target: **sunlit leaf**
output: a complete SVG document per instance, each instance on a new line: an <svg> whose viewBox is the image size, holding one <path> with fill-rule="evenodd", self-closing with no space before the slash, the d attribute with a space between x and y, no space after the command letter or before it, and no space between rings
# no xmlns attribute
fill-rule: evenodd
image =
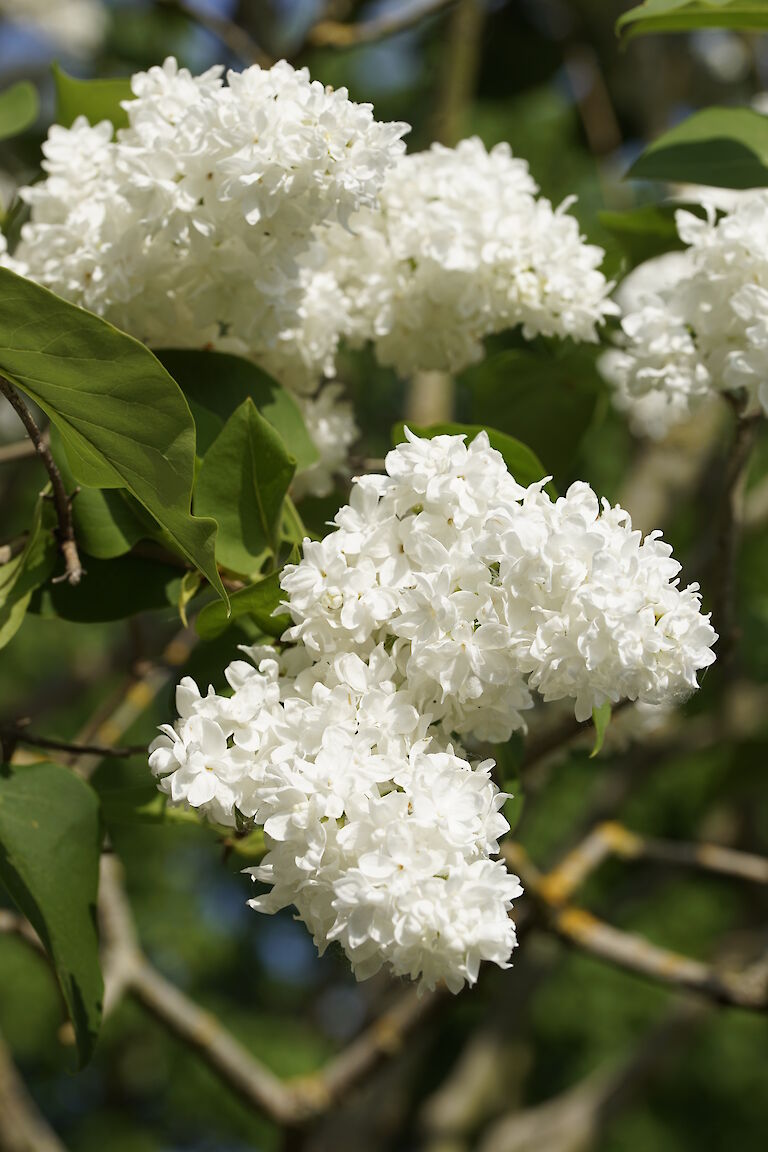
<svg viewBox="0 0 768 1152"><path fill-rule="evenodd" d="M129 77L84 80L68 75L55 63L53 69L56 98L56 121L68 128L78 116L84 116L93 125L105 120L110 121L116 128L127 126L128 117L120 102L133 98Z"/></svg>
<svg viewBox="0 0 768 1152"><path fill-rule="evenodd" d="M253 574L259 571L267 553L277 553L284 500L295 471L296 463L276 430L260 415L251 399L246 399L233 413L205 455L195 489L195 510L204 515L213 517L219 526L215 553L220 564L238 573Z"/></svg>
<svg viewBox="0 0 768 1152"><path fill-rule="evenodd" d="M768 117L748 108L728 107L710 107L693 115L656 139L634 163L627 174L628 178L681 183L690 183L737 189L768 187Z"/></svg>
<svg viewBox="0 0 768 1152"><path fill-rule="evenodd" d="M62 300L38 285L0 268L0 370L39 405L59 431L75 481L89 487L127 490L144 506L178 550L202 572L226 602L214 555L216 522L190 515L195 456L195 429L190 411L178 386L146 347L97 317Z"/></svg>
<svg viewBox="0 0 768 1152"><path fill-rule="evenodd" d="M272 615L285 597L280 586L278 573L274 573L262 580L234 593L230 599L231 614L228 618L224 605L218 602L211 603L202 609L196 620L196 630L203 639L212 639L220 635L231 623L239 618L246 617L252 619L265 634L277 638L291 625L291 618L286 614Z"/></svg>

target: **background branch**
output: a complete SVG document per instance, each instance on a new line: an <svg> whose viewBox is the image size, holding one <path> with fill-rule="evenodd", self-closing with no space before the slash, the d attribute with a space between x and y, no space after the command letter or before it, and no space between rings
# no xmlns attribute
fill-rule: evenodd
<svg viewBox="0 0 768 1152"><path fill-rule="evenodd" d="M40 1113L28 1092L14 1064L8 1048L0 1036L0 1152L66 1152L65 1147Z"/></svg>
<svg viewBox="0 0 768 1152"><path fill-rule="evenodd" d="M451 5L456 0L423 0L406 9L358 23L351 23L332 20L321 20L310 30L306 42L313 47L347 48L376 42L412 28Z"/></svg>
<svg viewBox="0 0 768 1152"><path fill-rule="evenodd" d="M192 6L183 0L155 0L159 6L176 10L190 21L211 34L235 56L245 64L257 64L263 68L269 68L274 61L242 26L217 13Z"/></svg>
<svg viewBox="0 0 768 1152"><path fill-rule="evenodd" d="M51 483L53 499L58 521L58 540L65 564L65 580L74 586L79 583L84 573L78 554L71 511L71 498L67 493L60 473L52 455L47 441L19 393L8 380L0 375L0 390L10 403L22 421L36 452L44 464Z"/></svg>

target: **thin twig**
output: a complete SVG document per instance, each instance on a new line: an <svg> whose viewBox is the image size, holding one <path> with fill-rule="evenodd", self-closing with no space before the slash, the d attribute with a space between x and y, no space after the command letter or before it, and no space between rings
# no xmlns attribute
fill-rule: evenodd
<svg viewBox="0 0 768 1152"><path fill-rule="evenodd" d="M348 23L331 20L321 20L311 29L307 37L307 43L314 47L348 48L376 42L413 28L428 18L435 15L456 1L454 0L423 0L420 4L360 23Z"/></svg>
<svg viewBox="0 0 768 1152"><path fill-rule="evenodd" d="M45 955L43 946L36 932L26 918L13 911L5 909L0 909L0 934L18 937L37 951Z"/></svg>
<svg viewBox="0 0 768 1152"><path fill-rule="evenodd" d="M65 564L65 575L60 578L73 585L77 585L85 573L80 562L74 531L71 507L71 498L67 493L62 478L46 440L25 403L18 392L8 380L0 375L0 390L10 403L22 421L35 450L43 462L51 482L53 499L58 521L58 540Z"/></svg>
<svg viewBox="0 0 768 1152"><path fill-rule="evenodd" d="M0 742L10 741L36 748L65 752L74 756L97 756L101 758L114 758L123 759L146 753L146 744L117 747L109 745L78 743L38 736L28 732L23 725L0 730Z"/></svg>
<svg viewBox="0 0 768 1152"><path fill-rule="evenodd" d="M246 64L257 64L263 68L270 68L273 62L270 56L261 48L247 31L239 25L225 17L189 4L182 0L155 0L159 6L176 10L187 19L210 33L235 56Z"/></svg>

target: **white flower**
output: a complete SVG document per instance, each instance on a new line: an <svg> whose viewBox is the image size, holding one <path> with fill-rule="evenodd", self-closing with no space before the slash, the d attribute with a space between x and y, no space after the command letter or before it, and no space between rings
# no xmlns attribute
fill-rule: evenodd
<svg viewBox="0 0 768 1152"><path fill-rule="evenodd" d="M294 623L282 639L296 642L279 656L272 649L248 649L253 665L237 660L226 670L232 697L202 696L191 681L181 682L177 702L180 720L154 743L149 761L165 792L226 824L250 816L265 829L269 851L253 876L268 888L251 903L266 914L294 905L321 950L338 940L361 980L385 965L430 987L441 980L454 991L475 980L483 959L506 967L516 940L508 914L520 885L493 856L508 826L500 810L505 799L491 780L492 760L473 765L456 742L455 733L501 743L520 727L534 688L547 700L571 699L580 721L602 703L627 698L661 706L678 701L695 688L697 671L711 663L714 634L694 586L678 589L679 566L656 532L642 540L621 508L602 505L587 484L576 484L554 502L542 491L543 481L523 490L482 432L468 446L462 436L422 440L408 432L406 441L387 455L385 476L360 477L327 538L304 542L304 559L284 570L281 581Z"/></svg>
<svg viewBox="0 0 768 1152"><path fill-rule="evenodd" d="M705 220L686 211L677 211L676 220L680 238L689 246L684 252L668 254L643 264L626 278L616 296L624 314L620 348L603 355L600 369L616 390L616 405L628 411L631 424L639 433L661 438L671 426L683 420L706 397L718 392L744 391L751 402L768 412L768 219L768 192L741 193L718 220L712 199L707 199Z"/></svg>
<svg viewBox="0 0 768 1152"><path fill-rule="evenodd" d="M344 400L341 386L335 383L325 384L316 397L298 396L298 400L307 430L319 454L319 458L314 464L298 473L291 489L298 500L305 495L326 496L332 493L336 477L347 478L349 474L348 461L349 450L361 434L355 422L352 406Z"/></svg>
<svg viewBox="0 0 768 1152"><path fill-rule="evenodd" d="M436 143L429 151L404 156L386 177L379 211L362 211L352 218L349 229L332 228L320 237L312 261L322 267L325 280L334 272L338 333L357 343L372 339L379 361L406 376L421 368L458 371L481 358L485 336L520 325L525 336L548 335L595 341L597 326L616 309L608 297L610 288L599 268L604 252L583 242L576 220L568 214L569 200L555 210L547 200L536 198L537 188L524 161L513 157L507 144L496 145L489 153L477 137L450 149Z"/></svg>
<svg viewBox="0 0 768 1152"><path fill-rule="evenodd" d="M285 62L228 73L226 86L218 66L197 77L170 60L132 78L133 99L124 103L130 125L115 132L107 121L93 128L81 117L70 129L54 126L44 147L46 180L21 191L32 213L8 266L117 324L152 347L213 348L249 357L303 392L314 391L324 371L330 375L335 338L326 334L334 308L325 283L309 284L299 262L309 256L318 233L332 223L341 229L358 209L375 207L387 170L405 149L401 139L408 125L376 122L370 105L351 102L345 89L329 90ZM348 410L331 391L309 407L308 419L317 434L322 461L299 484L321 495L330 490L332 473L340 470L355 430Z"/></svg>
<svg viewBox="0 0 768 1152"><path fill-rule="evenodd" d="M254 818L266 832L269 852L253 876L269 889L250 903L261 912L272 912L293 904L321 949L338 939L360 979L386 965L431 987L441 979L454 991L476 979L480 962L487 959L506 967L516 939L508 913L521 887L501 864L490 859L508 826L500 811L505 798L491 781L492 760L473 766L430 725L430 718L420 713L393 657L378 645L364 658L351 652L313 662L305 648L289 649L282 657L268 649L246 649L253 663L237 660L226 670L232 696L201 695L192 681L183 680L177 692L178 722L164 728L150 751L150 765L163 791L223 824L234 825L238 815Z"/></svg>
<svg viewBox="0 0 768 1152"><path fill-rule="evenodd" d="M286 636L320 655L344 651L368 652L374 644L387 644L418 705L442 730L502 742L523 725L523 713L531 704L530 689L537 689L546 700L571 698L580 721L605 702L629 698L653 704L680 700L696 687L696 671L711 663L715 634L701 610L697 587L677 588L679 566L657 532L643 539L623 509L602 505L587 484L574 484L565 496L553 502L538 483L523 491L481 432L468 447L461 436L423 440L408 433L407 442L388 454L385 477L368 477L355 483L351 503L336 516L337 530L319 542L306 542L303 562L285 569L281 580L294 624Z"/></svg>

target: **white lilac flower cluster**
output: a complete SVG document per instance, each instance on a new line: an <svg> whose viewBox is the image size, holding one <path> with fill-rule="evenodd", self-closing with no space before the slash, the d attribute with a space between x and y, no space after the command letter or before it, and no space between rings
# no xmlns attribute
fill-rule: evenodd
<svg viewBox="0 0 768 1152"><path fill-rule="evenodd" d="M601 360L602 373L614 387L616 404L628 413L631 425L638 433L660 439L673 426L685 420L704 399L718 392L745 392L751 405L768 410L768 192L740 193L719 220L713 203L709 202L705 220L683 209L676 213L677 232L688 248L644 262L623 281L617 297L623 313L620 347L605 353Z"/></svg>
<svg viewBox="0 0 768 1152"><path fill-rule="evenodd" d="M602 504L585 483L553 502L539 483L522 489L482 432L468 446L460 435L423 440L409 433L407 441L387 455L386 475L360 477L325 540L304 542L304 558L280 577L293 623L283 637L287 650L248 649L253 664L237 661L226 670L232 696L202 695L189 679L178 690L179 720L152 745L150 765L173 802L186 803L224 824L251 817L264 827L270 852L254 877L272 887L252 905L267 913L294 904L321 949L338 939L361 979L387 962L396 973L419 977L427 987L442 979L454 990L474 981L480 960L506 965L516 937L507 913L520 885L492 856L507 825L499 811L504 798L490 779L492 760L473 765L456 738L501 742L523 726L534 688L547 700L571 699L580 720L604 702L627 698L657 704L677 702L695 688L697 671L712 663L715 634L701 608L696 586L678 588L679 567L656 532L643 540L622 509Z"/></svg>
<svg viewBox="0 0 768 1152"><path fill-rule="evenodd" d="M480 139L471 137L451 149L435 143L427 152L406 155L387 173L378 210L362 210L345 229L334 227L321 234L304 275L310 286L319 274L322 286L311 294L325 308L332 299L337 333L326 326L327 340L317 356L332 365L335 340L342 336L354 343L372 342L379 362L406 376L423 369L459 371L482 358L485 337L520 325L526 339L541 335L595 342L597 326L618 310L609 297L611 287L600 270L604 251L583 241L576 219L567 213L571 200L557 208L541 197L525 161L514 157L506 143L487 151ZM305 328L299 333L299 345L310 348L317 325L312 308L308 308Z"/></svg>
<svg viewBox="0 0 768 1152"><path fill-rule="evenodd" d="M284 570L282 580L294 624L285 635L320 655L352 651L363 655L382 642L392 652L420 708L448 731L501 743L520 725L534 688L547 700L573 699L577 718L584 721L602 704L626 699L660 703L683 698L696 687L696 671L712 663L715 634L701 610L697 586L678 588L679 565L657 531L644 538L632 529L628 512L600 501L587 483L574 483L563 498L551 500L542 481L524 489L517 484L483 432L467 446L463 436L439 436L427 441L409 433L407 442L387 455L385 476L368 475L355 481L350 502L335 517L336 530L318 542L305 541L303 561Z"/></svg>
<svg viewBox="0 0 768 1152"><path fill-rule="evenodd" d="M28 26L40 31L54 43L76 56L86 55L97 49L103 40L107 26L107 14L101 0L57 0L56 4L48 0L0 0L0 17L20 26Z"/></svg>
<svg viewBox="0 0 768 1152"><path fill-rule="evenodd" d="M506 966L516 939L508 912L521 887L500 861L490 859L508 825L499 810L505 798L490 780L491 760L474 766L421 715L392 657L380 644L364 659L351 652L316 661L305 647L290 648L282 656L267 648L245 649L253 662L235 661L225 670L232 696L200 695L192 680L183 680L177 691L178 723L166 727L151 748L150 766L171 799L197 808L221 824L235 825L235 812L263 824L270 850L253 877L272 887L251 906L267 914L293 904L322 952L331 941L339 941L359 979L367 978L387 962L395 973L419 979L426 988L443 979L454 992L475 979L482 959Z"/></svg>
<svg viewBox="0 0 768 1152"><path fill-rule="evenodd" d="M267 70L255 66L223 78L218 66L195 78L171 59L132 78L133 99L124 103L130 126L116 130L106 121L92 127L81 117L68 129L54 125L44 146L46 180L21 191L32 213L8 266L106 318L153 347L211 347L270 363L300 319L304 295L298 263L308 252L318 229L333 222L341 228L359 208L375 206L386 171L402 153L405 124L376 122L370 105L351 102L345 89L329 90L283 61ZM338 403L334 392L315 414L313 397L303 401L309 424L322 424L335 400L333 451L344 450L356 433L349 408ZM315 471L316 488L327 488L333 463Z"/></svg>
<svg viewBox="0 0 768 1152"><path fill-rule="evenodd" d="M6 265L114 322L153 347L209 347L251 358L299 395L308 425L316 432L321 461L299 485L320 495L328 493L356 435L354 420L338 389L316 396L320 382L335 375L339 344L373 342L379 361L405 375L422 369L460 370L481 357L484 337L520 324L526 337L545 335L595 341L597 325L616 310L600 267L603 251L583 242L568 202L555 209L538 191L525 163L500 144L489 152L477 138L404 156L406 124L377 122L370 105L351 102L345 89L329 90L285 62L228 73L225 85L219 66L195 77L172 59L132 78L133 99L124 103L130 125L114 132L111 123L53 126L44 147L46 179L20 192L31 212L13 256L0 256Z"/></svg>

